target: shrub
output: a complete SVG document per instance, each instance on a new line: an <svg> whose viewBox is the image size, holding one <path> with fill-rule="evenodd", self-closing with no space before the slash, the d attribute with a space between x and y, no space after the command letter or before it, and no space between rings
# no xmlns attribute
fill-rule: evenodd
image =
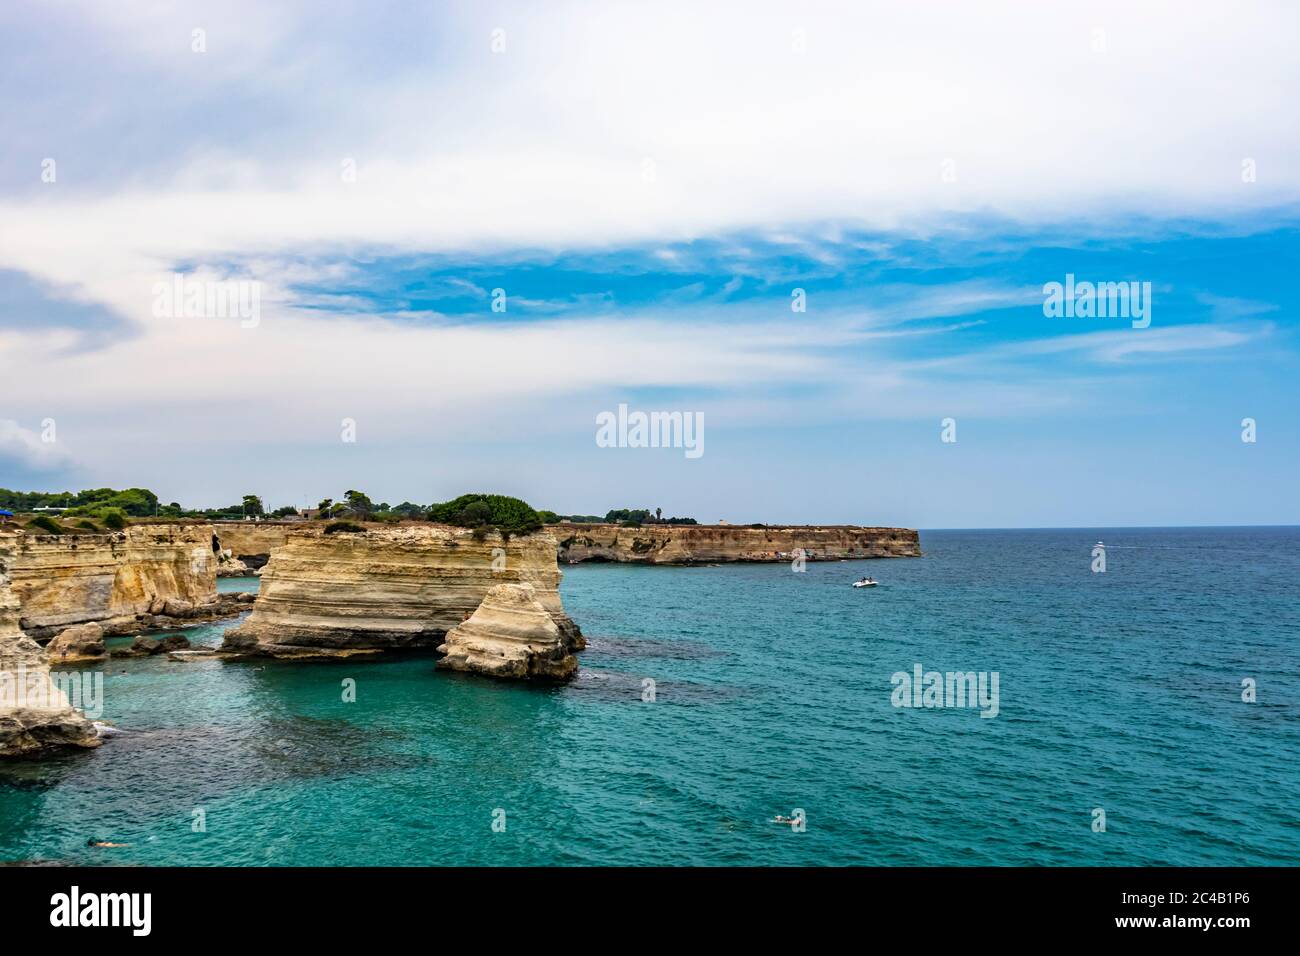
<svg viewBox="0 0 1300 956"><path fill-rule="evenodd" d="M113 508L102 510L99 514L100 519L106 528L115 531L123 530L127 524L127 518L125 513L121 509Z"/></svg>
<svg viewBox="0 0 1300 956"><path fill-rule="evenodd" d="M48 515L40 515L27 522L26 527L29 530L48 534L59 535L64 533L64 529Z"/></svg>
<svg viewBox="0 0 1300 956"><path fill-rule="evenodd" d="M347 533L364 533L366 529L362 526L352 522L346 521L337 521L329 524L324 530L324 534Z"/></svg>
<svg viewBox="0 0 1300 956"><path fill-rule="evenodd" d="M431 506L427 516L432 521L472 528L494 528L506 536L513 534L527 534L542 528L542 520L536 511L524 501L510 496L490 494L467 494L450 501Z"/></svg>
<svg viewBox="0 0 1300 956"><path fill-rule="evenodd" d="M102 533L100 528L91 521L87 519L84 519L77 522L76 527L93 534L97 534Z"/></svg>

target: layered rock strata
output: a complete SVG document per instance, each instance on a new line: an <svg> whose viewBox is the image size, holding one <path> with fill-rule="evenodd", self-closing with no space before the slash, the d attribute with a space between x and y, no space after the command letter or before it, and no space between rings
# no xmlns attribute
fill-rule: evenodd
<svg viewBox="0 0 1300 956"><path fill-rule="evenodd" d="M0 542L0 757L31 757L66 748L86 748L98 746L101 742L92 722L72 707L66 693L52 680L45 652L35 641L23 634L18 625L19 601L11 586L9 565L13 555L6 542Z"/></svg>
<svg viewBox="0 0 1300 956"><path fill-rule="evenodd" d="M283 545L290 534L307 526L304 522L247 521L243 522L214 522L212 526L219 543L219 550L230 552L233 560L246 567L249 574L266 564L272 552ZM235 571L237 565L232 564L230 570ZM219 566L218 573L225 575Z"/></svg>
<svg viewBox="0 0 1300 956"><path fill-rule="evenodd" d="M223 650L229 653L290 657L347 655L367 651L406 648L437 648L448 631L469 618L492 587L503 583L532 585L536 602L546 610L570 651L583 647L582 634L563 610L558 590L560 576L554 537L544 532L504 539L495 532L476 534L466 529L424 524L410 526L372 527L365 532L326 534L317 526L291 533L265 567L251 617L226 635Z"/></svg>
<svg viewBox="0 0 1300 956"><path fill-rule="evenodd" d="M211 525L141 524L113 534L89 535L34 535L21 532L0 535L0 546L13 552L10 563L11 587L20 604L19 626L29 636L43 642L72 625L96 621L108 635L139 631L141 618L160 617L182 620L218 613L215 580L216 560Z"/></svg>
<svg viewBox="0 0 1300 956"><path fill-rule="evenodd" d="M437 663L439 668L484 674L496 677L568 680L576 674L578 664L550 614L537 599L535 589L529 584L502 584L491 588L470 618L447 633L445 642L437 649L446 656Z"/></svg>
<svg viewBox="0 0 1300 956"><path fill-rule="evenodd" d="M635 529L612 524L559 524L546 526L557 537L560 563L591 561L661 564L791 561L801 549L807 560L912 557L921 555L918 532L912 529L845 526L752 527L725 525L646 525Z"/></svg>

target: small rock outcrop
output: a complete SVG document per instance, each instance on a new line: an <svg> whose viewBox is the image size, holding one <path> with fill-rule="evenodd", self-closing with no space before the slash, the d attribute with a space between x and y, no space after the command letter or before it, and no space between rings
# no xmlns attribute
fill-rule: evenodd
<svg viewBox="0 0 1300 956"><path fill-rule="evenodd" d="M66 695L52 680L45 652L34 640L23 635L18 626L18 599L11 589L7 562L10 555L0 547L0 758L40 756L59 749L71 747L97 747L101 742L92 722L72 707Z"/></svg>
<svg viewBox="0 0 1300 956"><path fill-rule="evenodd" d="M102 626L92 621L64 629L50 641L46 649L48 659L54 666L70 662L104 659L108 654L104 642L104 630Z"/></svg>
<svg viewBox="0 0 1300 956"><path fill-rule="evenodd" d="M478 673L496 677L565 680L572 678L578 669L577 661L551 615L537 599L536 590L529 583L496 585L490 589L469 619L451 629L437 651L446 655L436 666L445 669Z"/></svg>
<svg viewBox="0 0 1300 956"><path fill-rule="evenodd" d="M218 562L216 570L217 577L245 577L253 575L253 569L241 559L233 555L227 548L218 554Z"/></svg>
<svg viewBox="0 0 1300 956"><path fill-rule="evenodd" d="M117 648L112 651L112 657L116 658L149 656L161 652L161 642L145 635L136 636L129 647Z"/></svg>

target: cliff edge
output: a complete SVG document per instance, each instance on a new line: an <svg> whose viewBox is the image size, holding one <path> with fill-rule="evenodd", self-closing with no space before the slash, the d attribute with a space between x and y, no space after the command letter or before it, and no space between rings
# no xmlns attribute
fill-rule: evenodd
<svg viewBox="0 0 1300 956"><path fill-rule="evenodd" d="M792 561L800 550L808 561L921 556L918 532L912 529L850 526L808 526L758 527L723 525L647 525L631 528L613 524L559 524L546 526L557 537L560 563L591 561L658 564Z"/></svg>

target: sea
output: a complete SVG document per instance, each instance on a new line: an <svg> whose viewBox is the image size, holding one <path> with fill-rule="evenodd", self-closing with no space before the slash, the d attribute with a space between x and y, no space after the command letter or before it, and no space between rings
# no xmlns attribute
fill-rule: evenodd
<svg viewBox="0 0 1300 956"><path fill-rule="evenodd" d="M565 567L561 598L590 641L573 684L546 687L440 672L430 654L328 662L114 659L87 669L104 675L103 718L118 731L100 748L43 761L0 763L0 861L116 865L634 865L882 866L1293 865L1300 861L1300 528L923 530L923 557L904 559L680 567L587 564ZM195 645L216 645L233 620L185 630ZM220 581L222 590L256 590L256 578ZM963 675L986 692L962 695ZM130 845L92 849L91 839ZM866 574L879 586L852 588Z"/></svg>

